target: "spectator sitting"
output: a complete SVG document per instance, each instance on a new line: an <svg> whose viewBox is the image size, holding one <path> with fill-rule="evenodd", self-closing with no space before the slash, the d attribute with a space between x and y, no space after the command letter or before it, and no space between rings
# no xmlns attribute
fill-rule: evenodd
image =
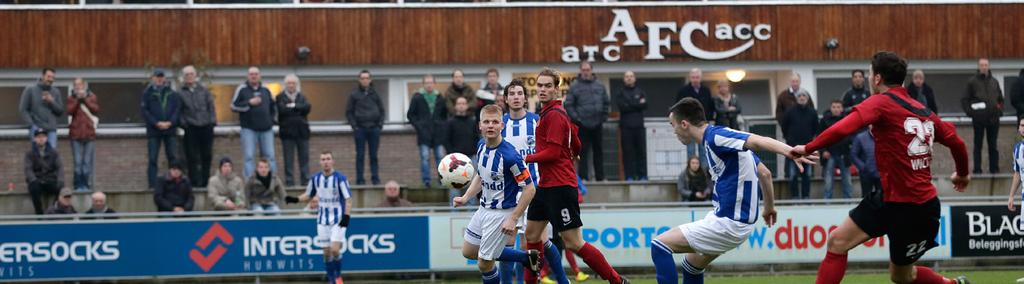
<svg viewBox="0 0 1024 284"><path fill-rule="evenodd" d="M243 191L243 183L242 179L233 173L233 164L230 158L224 156L220 161L219 174L210 177L207 184L207 201L213 210L242 210L246 209L245 202L245 195Z"/></svg>
<svg viewBox="0 0 1024 284"><path fill-rule="evenodd" d="M392 208L399 207L412 207L413 203L404 198L401 197L401 192L400 185L396 181L392 180L385 183L385 199L378 203L376 207L388 207Z"/></svg>
<svg viewBox="0 0 1024 284"><path fill-rule="evenodd" d="M710 182L710 176L707 170L702 168L699 157L691 156L688 160L686 169L680 175L677 182L677 189L683 201L704 201L709 199L711 191Z"/></svg>
<svg viewBox="0 0 1024 284"><path fill-rule="evenodd" d="M471 86L465 84L463 71L460 69L455 69L452 74L452 83L445 92L446 104L447 109L451 110L455 108L455 105L458 98L465 98L469 107L468 112L475 115L478 109L477 107L478 103L475 91ZM448 114L454 116L453 112Z"/></svg>
<svg viewBox="0 0 1024 284"><path fill-rule="evenodd" d="M176 162L172 162L167 175L159 177L154 192L154 201L159 212L172 212L179 213L189 211L193 211L194 203L194 198L190 181L182 175L182 166Z"/></svg>
<svg viewBox="0 0 1024 284"><path fill-rule="evenodd" d="M42 128L37 128L34 133L34 143L31 150L27 151L24 157L24 173L34 209L36 215L40 215L44 213L43 203L43 195L56 196L64 186L62 164L58 152L48 142L48 131Z"/></svg>
<svg viewBox="0 0 1024 284"><path fill-rule="evenodd" d="M466 98L461 97L456 99L454 110L454 116L448 120L447 130L448 130L447 144L446 148L452 153L461 153L471 157L475 155L477 148L477 143L480 139L479 134L479 129L477 125L477 120L469 110L469 104Z"/></svg>
<svg viewBox="0 0 1024 284"><path fill-rule="evenodd" d="M117 212L108 206L107 202L107 198L105 193L98 191L94 191L91 196L92 205L90 209L84 213L89 214L113 214ZM116 217L106 217L103 219L116 219Z"/></svg>
<svg viewBox="0 0 1024 284"><path fill-rule="evenodd" d="M66 112L72 118L69 127L69 135L71 139L72 153L74 164L74 170L73 188L78 191L90 191L94 185L94 170L96 130L98 119L97 115L100 110L95 94L88 90L86 82L81 78L76 78L74 82L74 88L68 99L66 106Z"/></svg>
<svg viewBox="0 0 1024 284"><path fill-rule="evenodd" d="M283 185L280 179L275 176L271 171L268 159L259 159L256 170L256 174L246 182L246 196L251 204L250 209L257 212L263 212L276 213L280 212L280 204L285 201L286 193Z"/></svg>
<svg viewBox="0 0 1024 284"><path fill-rule="evenodd" d="M73 195L72 190L68 188L63 188L60 192L59 198L46 210L45 214L49 215L56 214L77 214L77 213L72 205L72 201L71 200Z"/></svg>

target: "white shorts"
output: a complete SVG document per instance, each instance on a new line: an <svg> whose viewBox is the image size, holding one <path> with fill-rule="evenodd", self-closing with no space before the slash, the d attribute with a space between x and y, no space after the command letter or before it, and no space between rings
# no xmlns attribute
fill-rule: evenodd
<svg viewBox="0 0 1024 284"><path fill-rule="evenodd" d="M325 248L329 246L331 242L335 242L344 243L345 241L346 228L341 227L336 225L323 225L317 224L317 235L313 243L318 247Z"/></svg>
<svg viewBox="0 0 1024 284"><path fill-rule="evenodd" d="M476 211L471 219L464 235L464 239L469 243L473 245L479 246L478 254L478 258L484 260L496 260L501 253L505 246L509 236L501 233L501 226L510 215L513 209L503 209L505 210L481 208Z"/></svg>
<svg viewBox="0 0 1024 284"><path fill-rule="evenodd" d="M711 255L720 255L737 247L745 241L753 231L754 227L752 224L748 224L729 219L716 216L713 212L709 212L704 219L699 220L678 226L690 246L695 251L699 253Z"/></svg>

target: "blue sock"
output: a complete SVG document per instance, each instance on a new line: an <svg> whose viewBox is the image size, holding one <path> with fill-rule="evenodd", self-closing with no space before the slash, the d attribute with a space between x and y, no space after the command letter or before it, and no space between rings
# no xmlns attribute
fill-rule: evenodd
<svg viewBox="0 0 1024 284"><path fill-rule="evenodd" d="M528 261L528 255L523 251L515 249L509 246L506 246L496 260L503 262L510 262L508 261L520 262L520 263Z"/></svg>
<svg viewBox="0 0 1024 284"><path fill-rule="evenodd" d="M569 282L565 272L562 263L562 257L559 249L549 240L545 244L545 251L544 255L549 267L550 271L549 277L554 279L557 283L562 284L569 284Z"/></svg>
<svg viewBox="0 0 1024 284"><path fill-rule="evenodd" d="M500 278L502 284L512 284L515 278L515 265L518 262L512 261L500 261L499 264ZM514 248L511 246L506 246L505 250L508 250ZM505 255L504 250L502 255Z"/></svg>
<svg viewBox="0 0 1024 284"><path fill-rule="evenodd" d="M682 262L683 274L683 284L703 284L704 278L704 268L698 268L688 262L684 257Z"/></svg>
<svg viewBox="0 0 1024 284"><path fill-rule="evenodd" d="M482 277L482 282L485 284L500 284L500 280L499 273L497 268L493 268L491 271L487 272L483 272L481 273Z"/></svg>
<svg viewBox="0 0 1024 284"><path fill-rule="evenodd" d="M673 257L673 253L671 249L669 249L667 245L658 240L653 240L651 247L651 257L656 270L656 279L659 284L679 284L679 281L677 272Z"/></svg>
<svg viewBox="0 0 1024 284"><path fill-rule="evenodd" d="M326 274L328 281L332 281L335 277L335 272L334 260L325 260L324 263Z"/></svg>
<svg viewBox="0 0 1024 284"><path fill-rule="evenodd" d="M335 278L341 278L341 274L342 262L341 256L339 256L334 260L334 264Z"/></svg>
<svg viewBox="0 0 1024 284"><path fill-rule="evenodd" d="M514 279L516 279L516 283L520 284L524 284L524 265L520 263L514 263Z"/></svg>

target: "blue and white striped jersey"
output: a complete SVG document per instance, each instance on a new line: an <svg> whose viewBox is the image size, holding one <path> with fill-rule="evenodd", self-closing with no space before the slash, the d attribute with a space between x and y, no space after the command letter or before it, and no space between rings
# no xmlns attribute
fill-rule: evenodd
<svg viewBox="0 0 1024 284"><path fill-rule="evenodd" d="M721 126L709 125L704 132L703 146L708 154L707 164L714 184L714 189L711 197L715 210L715 215L720 217L727 218L743 223L752 224L757 221L759 213L759 204L762 199L757 169L760 159L756 154L743 146L751 134Z"/></svg>
<svg viewBox="0 0 1024 284"><path fill-rule="evenodd" d="M337 225L345 211L345 201L351 197L347 179L340 171L334 170L331 174L326 175L321 171L312 176L308 184L305 194L310 197L319 197L319 202L317 222L318 225Z"/></svg>
<svg viewBox="0 0 1024 284"><path fill-rule="evenodd" d="M1013 170L1018 173L1024 178L1024 140L1015 144L1013 149L1013 156L1014 160L1013 165ZM1022 204L1024 204L1024 190L1022 190L1021 196ZM1024 227L1024 218L1021 219L1022 225ZM1022 183L1022 188L1024 188L1024 183ZM1022 216L1024 216L1024 211L1022 211Z"/></svg>
<svg viewBox="0 0 1024 284"><path fill-rule="evenodd" d="M480 203L481 207L495 209L508 209L516 207L518 203L518 195L525 186L532 183L531 173L527 168L521 155L517 152L516 148L505 140L495 148L489 148L482 139L478 144L477 157L477 172L481 180L481 195Z"/></svg>
<svg viewBox="0 0 1024 284"><path fill-rule="evenodd" d="M512 119L508 113L503 115L504 128L501 133L503 139L513 145L522 158L535 153L535 138L536 130L540 117L536 114L528 111L525 117L518 119ZM536 163L528 163L527 166L530 172L533 184L537 184L540 178L538 169Z"/></svg>

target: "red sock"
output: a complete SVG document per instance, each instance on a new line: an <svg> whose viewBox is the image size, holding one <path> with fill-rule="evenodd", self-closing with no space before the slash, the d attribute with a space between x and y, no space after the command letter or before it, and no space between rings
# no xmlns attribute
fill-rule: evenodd
<svg viewBox="0 0 1024 284"><path fill-rule="evenodd" d="M847 265L847 254L835 254L831 252L827 252L825 258L819 268L815 284L839 284L843 279Z"/></svg>
<svg viewBox="0 0 1024 284"><path fill-rule="evenodd" d="M528 270L530 269L524 269L524 283L529 284L535 284L539 282L538 275ZM540 252L540 258L543 262L544 258L544 249L543 242L527 242L527 249L536 250Z"/></svg>
<svg viewBox="0 0 1024 284"><path fill-rule="evenodd" d="M610 283L615 284L621 283L621 279L619 275L608 263L604 256L600 251L588 243L584 243L584 245L576 252L588 266L604 279L609 281Z"/></svg>
<svg viewBox="0 0 1024 284"><path fill-rule="evenodd" d="M915 266L916 272L916 277L912 283L915 284L954 284L955 281L945 278L939 274L930 269L926 267L920 266Z"/></svg>
<svg viewBox="0 0 1024 284"><path fill-rule="evenodd" d="M580 271L575 258L574 253L567 249L565 249L563 253L572 270L572 273L577 274L580 272Z"/></svg>

